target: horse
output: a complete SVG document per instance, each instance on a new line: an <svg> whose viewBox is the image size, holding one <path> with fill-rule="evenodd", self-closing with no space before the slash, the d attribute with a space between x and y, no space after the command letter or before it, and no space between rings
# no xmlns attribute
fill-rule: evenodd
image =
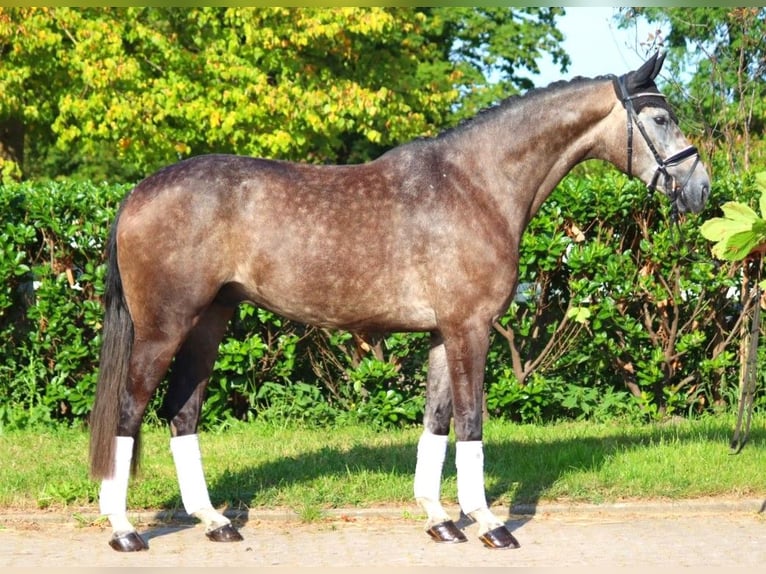
<svg viewBox="0 0 766 574"><path fill-rule="evenodd" d="M577 163L597 158L665 193L674 213L700 212L709 196L710 179L698 153L679 129L675 114L654 83L666 55L656 53L636 70L619 76L579 77L510 97L432 138L419 138L389 150L374 160L353 165L319 165L223 154L200 155L166 166L138 183L121 202L110 231L106 249L105 315L96 395L90 418L90 474L100 482L99 509L113 528L109 545L119 552L149 548L127 518L128 481L137 464L140 426L149 400L169 371L163 409L170 428L170 444L184 509L203 524L206 536L217 543L243 540L240 532L210 502L197 434L201 406L221 340L239 303L249 303L303 324L363 333L425 332L430 334L423 428L416 449L413 495L426 514L425 532L437 543L461 543L468 539L442 506L440 488L450 429L454 429L458 506L478 526L479 538L488 549L518 548L519 543L502 520L489 509L485 496L482 422L484 372L492 324L507 310L516 289L520 240L528 223L558 183Z"/></svg>

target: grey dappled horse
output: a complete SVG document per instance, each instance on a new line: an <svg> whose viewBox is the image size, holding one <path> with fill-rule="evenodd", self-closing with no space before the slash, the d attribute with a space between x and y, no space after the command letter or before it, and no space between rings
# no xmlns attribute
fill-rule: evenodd
<svg viewBox="0 0 766 574"><path fill-rule="evenodd" d="M138 436L146 405L173 363L164 408L170 424L172 449L184 508L203 522L209 539L220 541L242 540L239 532L210 504L196 432L204 391L229 320L240 302L250 302L295 321L336 329L370 333L417 331L431 333L424 430L418 445L413 494L427 514L426 531L438 542L463 542L466 538L440 504L440 484L451 421L455 427L458 501L463 512L477 522L482 542L490 548L513 548L519 545L504 523L488 509L483 485L482 400L485 361L493 322L506 311L516 288L520 240L525 227L560 180L579 162L597 157L665 192L677 212L698 212L707 200L710 182L698 155L680 131L675 116L654 82L664 59L655 55L636 71L623 75L560 82L505 101L440 136L404 144L363 165L319 166L227 155L203 155L166 167L138 184L124 199L110 234L104 328L97 393L91 419L91 474L101 483L100 508L112 525L111 547L124 552L148 548L127 518L126 502L129 473L137 461Z"/></svg>

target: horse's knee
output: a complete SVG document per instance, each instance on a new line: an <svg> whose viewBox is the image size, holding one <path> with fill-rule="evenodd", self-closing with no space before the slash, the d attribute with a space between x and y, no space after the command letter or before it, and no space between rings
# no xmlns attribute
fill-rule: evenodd
<svg viewBox="0 0 766 574"><path fill-rule="evenodd" d="M464 442L474 442L483 440L483 424L481 410L477 413L463 414L460 416L455 417L454 423L455 435L457 441Z"/></svg>
<svg viewBox="0 0 766 574"><path fill-rule="evenodd" d="M424 417L424 427L431 433L435 435L448 435L453 415L453 406L451 392L448 384L441 383L433 383L429 382L427 393Z"/></svg>
<svg viewBox="0 0 766 574"><path fill-rule="evenodd" d="M426 412L424 416L424 426L431 434L436 435L445 436L449 434L452 417L451 416L451 405L449 405L449 410L445 409L432 409L426 408Z"/></svg>

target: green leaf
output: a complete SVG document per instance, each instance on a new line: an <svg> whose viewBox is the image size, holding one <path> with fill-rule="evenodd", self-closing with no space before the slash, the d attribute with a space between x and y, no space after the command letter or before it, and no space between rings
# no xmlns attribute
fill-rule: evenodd
<svg viewBox="0 0 766 574"><path fill-rule="evenodd" d="M759 218L752 223L751 229L758 239L758 243L766 241L766 220Z"/></svg>
<svg viewBox="0 0 766 574"><path fill-rule="evenodd" d="M748 206L739 202L726 202L721 207L724 214L725 218L735 221L750 223L758 219L758 215Z"/></svg>
<svg viewBox="0 0 766 574"><path fill-rule="evenodd" d="M752 228L752 224L745 222L724 218L712 218L703 223L700 228L700 232L704 238L713 241L721 241L726 237L739 232L748 231Z"/></svg>
<svg viewBox="0 0 766 574"><path fill-rule="evenodd" d="M757 235L750 231L744 231L732 235L728 237L722 242L723 246L721 258L730 261L737 261L745 258L759 243Z"/></svg>
<svg viewBox="0 0 766 574"><path fill-rule="evenodd" d="M756 174L755 175L756 187L760 189L766 194L766 171L763 171Z"/></svg>
<svg viewBox="0 0 766 574"><path fill-rule="evenodd" d="M723 218L712 218L701 225L700 230L701 235L709 240L718 242L712 247L712 253L715 257L723 260L734 261L743 259L757 246L766 243L766 220L758 216L755 211L745 204L738 202L727 202L722 205ZM766 212L766 189L760 199L760 208L762 212Z"/></svg>
<svg viewBox="0 0 766 574"><path fill-rule="evenodd" d="M572 318L576 322L582 324L586 324L591 315L589 308L585 307L573 307L568 310L567 315L568 318Z"/></svg>
<svg viewBox="0 0 766 574"><path fill-rule="evenodd" d="M766 218L766 172L761 172L755 175L756 185L761 191L760 200L759 198L760 209L762 217Z"/></svg>

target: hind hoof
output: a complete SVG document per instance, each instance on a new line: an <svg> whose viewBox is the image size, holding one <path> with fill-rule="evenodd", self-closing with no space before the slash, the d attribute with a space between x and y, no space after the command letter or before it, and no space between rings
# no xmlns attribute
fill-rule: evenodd
<svg viewBox="0 0 766 574"><path fill-rule="evenodd" d="M243 540L243 538L237 530L230 524L225 525L205 533L209 540L216 542L238 542Z"/></svg>
<svg viewBox="0 0 766 574"><path fill-rule="evenodd" d="M138 533L134 531L125 534L115 535L110 539L109 544L110 547L119 552L132 552L148 550L148 545Z"/></svg>
<svg viewBox="0 0 766 574"><path fill-rule="evenodd" d="M439 543L460 543L468 541L463 533L452 520L447 520L433 526L426 531L433 540Z"/></svg>
<svg viewBox="0 0 766 574"><path fill-rule="evenodd" d="M482 542L487 548L496 549L516 549L520 547L519 543L507 528L506 526L502 525L500 526L488 531L479 537Z"/></svg>

